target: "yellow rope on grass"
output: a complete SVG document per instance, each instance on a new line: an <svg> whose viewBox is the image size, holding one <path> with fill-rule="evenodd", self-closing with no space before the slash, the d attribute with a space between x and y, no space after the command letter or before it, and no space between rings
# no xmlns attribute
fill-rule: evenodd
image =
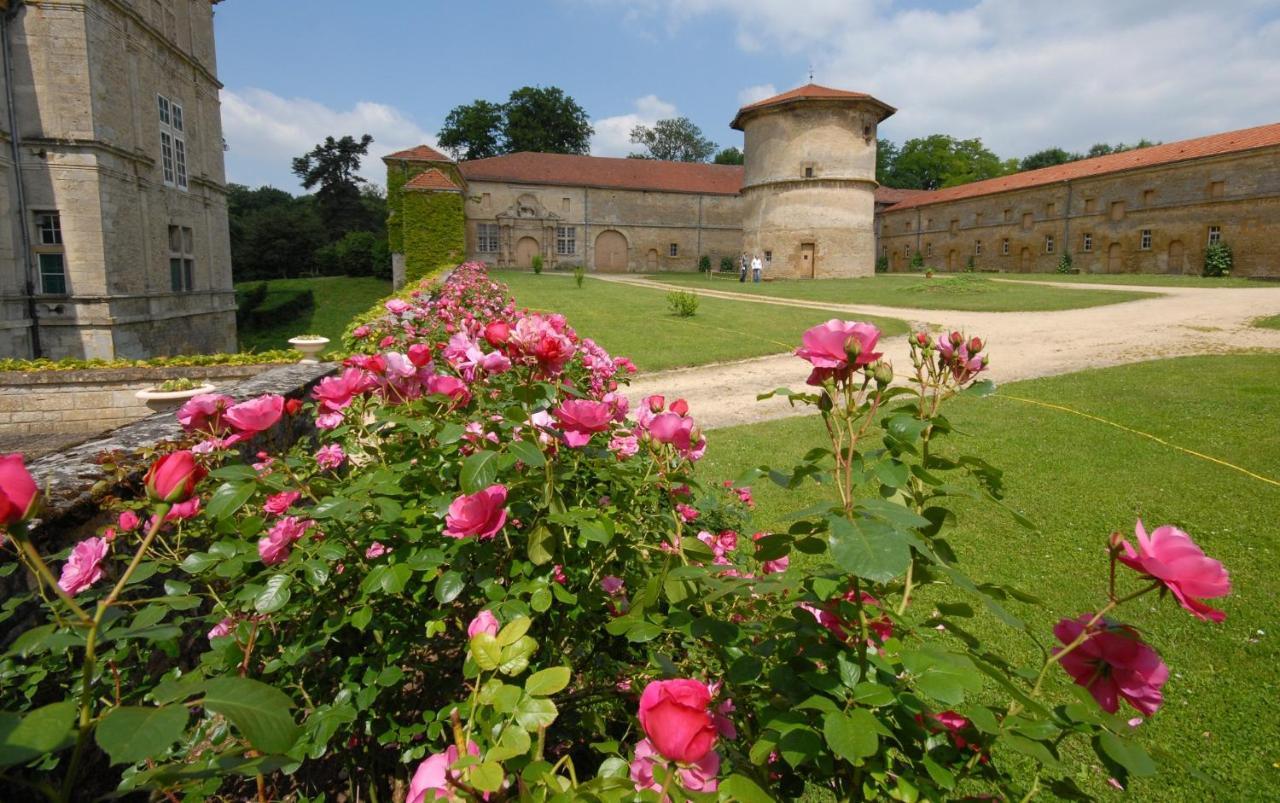
<svg viewBox="0 0 1280 803"><path fill-rule="evenodd" d="M996 392L993 397L1017 401L1068 413L1101 423L1148 439L1178 451L1236 471L1252 478L1280 488L1280 481L1261 475L1227 461L1171 443L1155 435L1132 428L1104 418L1065 406Z"/></svg>

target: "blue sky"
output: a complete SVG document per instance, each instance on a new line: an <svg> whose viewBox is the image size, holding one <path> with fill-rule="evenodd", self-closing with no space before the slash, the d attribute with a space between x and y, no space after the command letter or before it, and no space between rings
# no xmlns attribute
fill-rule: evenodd
<svg viewBox="0 0 1280 803"><path fill-rule="evenodd" d="M1263 0L1236 0L1215 5L1177 0L1077 0L1070 5L1042 0L895 2L888 0L475 0L466 4L413 0L229 0L216 6L215 18L229 181L297 189L288 161L330 133L374 134L374 155L432 140L449 108L479 98L502 101L512 89L529 84L561 86L589 112L597 129L593 153L625 156L630 126L678 114L692 118L708 137L725 146L742 143L728 123L741 103L802 84L811 65L818 83L873 93L900 110L880 131L892 140L938 132L981 138L1002 156L1017 156L1052 145L1081 149L1098 140L1177 139L1280 120L1280 4ZM373 158L364 173L377 181L380 164Z"/></svg>

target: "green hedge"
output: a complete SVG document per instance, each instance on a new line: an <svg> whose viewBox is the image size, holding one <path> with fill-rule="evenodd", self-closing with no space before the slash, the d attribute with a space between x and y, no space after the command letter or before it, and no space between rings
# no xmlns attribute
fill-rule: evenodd
<svg viewBox="0 0 1280 803"><path fill-rule="evenodd" d="M288 290L277 290L268 294L265 300L255 307L247 310L238 310L238 324L241 328L250 329L266 327L295 319L315 308L314 295L312 289L290 289Z"/></svg>
<svg viewBox="0 0 1280 803"><path fill-rule="evenodd" d="M401 212L403 231L406 283L413 282L432 276L444 265L456 265L465 258L465 243L464 200L462 193L448 192L420 192L412 191L404 194Z"/></svg>
<svg viewBox="0 0 1280 803"><path fill-rule="evenodd" d="M43 359L26 360L16 359L0 359L0 371L18 371L22 372L94 369L152 368L233 365L248 365L297 362L299 355L295 350L285 349L260 352L222 353L203 355L181 355L140 360L120 359L111 360L66 358L57 360Z"/></svg>

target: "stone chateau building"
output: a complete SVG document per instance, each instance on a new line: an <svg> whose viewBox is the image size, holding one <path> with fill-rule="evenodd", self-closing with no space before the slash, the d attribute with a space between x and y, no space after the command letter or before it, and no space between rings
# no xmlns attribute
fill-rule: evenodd
<svg viewBox="0 0 1280 803"><path fill-rule="evenodd" d="M0 46L3 50L0 126L0 356L106 358L236 350L235 303L232 285L221 128L211 0L0 0Z"/></svg>
<svg viewBox="0 0 1280 803"><path fill-rule="evenodd" d="M1054 271L1065 252L1081 272L1200 272L1206 245L1222 240L1234 247L1236 275L1280 276L1280 123L1095 158L936 191L899 190L878 186L875 180L877 128L895 109L869 95L810 84L741 108L731 125L745 134L745 167L523 152L456 163L425 144L384 158L406 192L461 194L466 234L457 238L466 257L501 267L528 267L536 254L550 267L580 265L602 272L696 270L700 256L736 258L744 251L763 255L767 277L816 278L872 275L878 257L893 270L906 270L917 251L935 269L962 270L972 257L977 270ZM407 255L393 247L401 275Z"/></svg>

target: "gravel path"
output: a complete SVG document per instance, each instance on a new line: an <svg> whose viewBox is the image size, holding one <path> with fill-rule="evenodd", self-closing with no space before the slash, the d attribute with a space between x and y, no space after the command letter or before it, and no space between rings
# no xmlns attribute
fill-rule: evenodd
<svg viewBox="0 0 1280 803"><path fill-rule="evenodd" d="M1082 309L1042 312L985 312L930 310L772 298L699 288L700 295L752 303L764 303L832 311L834 317L855 319L862 314L904 319L914 325L959 330L983 337L991 355L990 379L1002 382L1068 373L1087 369L1167 357L1257 349L1280 349L1280 331L1249 326L1256 317L1280 313L1280 288L1199 288L1047 283L1060 288L1130 290L1161 294L1157 297ZM635 399L655 393L688 399L693 416L707 429L760 421L808 412L807 408L792 409L784 398L758 402L756 394L781 386L801 387L808 372L806 363L788 353L747 360L637 375L628 394ZM905 337L895 337L881 342L887 359L900 366L909 365ZM598 280L682 290L688 287L628 276L602 277Z"/></svg>

